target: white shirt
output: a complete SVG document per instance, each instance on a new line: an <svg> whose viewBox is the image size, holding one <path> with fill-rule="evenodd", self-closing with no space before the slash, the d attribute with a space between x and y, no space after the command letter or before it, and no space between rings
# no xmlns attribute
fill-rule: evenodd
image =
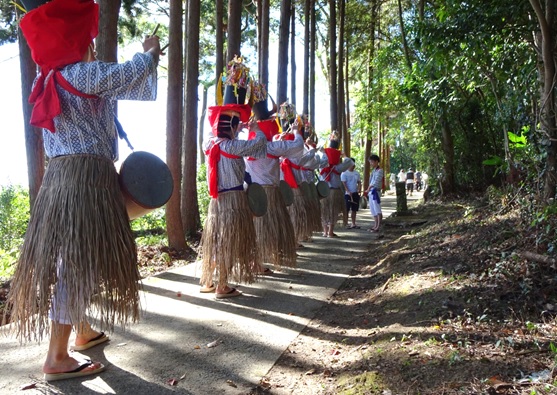
<svg viewBox="0 0 557 395"><path fill-rule="evenodd" d="M342 173L340 177L342 182L346 183L346 189L347 187L346 193L350 193L350 194L359 192L358 191L358 184L361 180L360 175L357 171L353 170L352 171L348 170Z"/></svg>

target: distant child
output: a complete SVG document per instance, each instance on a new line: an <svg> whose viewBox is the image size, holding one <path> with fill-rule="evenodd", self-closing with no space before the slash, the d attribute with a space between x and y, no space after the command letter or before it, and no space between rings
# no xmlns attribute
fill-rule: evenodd
<svg viewBox="0 0 557 395"><path fill-rule="evenodd" d="M384 174L384 170L379 167L380 159L378 155L373 154L369 158L370 166L372 170L368 187L364 193L368 194L368 197L371 214L374 218L374 227L367 230L373 232L378 232L380 229L382 219L381 202L380 197Z"/></svg>

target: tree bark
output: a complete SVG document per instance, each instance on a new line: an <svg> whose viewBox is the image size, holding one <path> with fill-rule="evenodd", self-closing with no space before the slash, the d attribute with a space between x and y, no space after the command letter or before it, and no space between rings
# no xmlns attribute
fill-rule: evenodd
<svg viewBox="0 0 557 395"><path fill-rule="evenodd" d="M241 56L241 28L242 6L242 0L229 0L228 7L228 26L227 33L228 31L227 43L228 45L227 50L227 62L233 59L235 55Z"/></svg>
<svg viewBox="0 0 557 395"><path fill-rule="evenodd" d="M290 42L290 64L291 68L290 72L291 82L291 97L290 101L295 107L296 103L296 63L295 40L295 7L292 3L290 21L291 21Z"/></svg>
<svg viewBox="0 0 557 395"><path fill-rule="evenodd" d="M281 3L281 11L279 33L278 61L277 80L277 104L279 105L283 103L287 100L288 76L288 51L289 29L291 4L291 0L283 0Z"/></svg>
<svg viewBox="0 0 557 395"><path fill-rule="evenodd" d="M197 190L197 124L198 102L199 72L199 42L200 34L199 30L200 20L200 2L197 0L189 0L187 22L186 26L187 32L187 54L188 62L186 66L185 97L186 104L185 108L183 140L183 179L182 202L181 206L182 210L182 220L186 237L193 237L201 226L199 212Z"/></svg>
<svg viewBox="0 0 557 395"><path fill-rule="evenodd" d="M302 114L307 115L309 114L309 66L310 58L309 60L310 52L310 27L311 21L310 12L311 0L305 0L304 5L304 52L303 75L303 101ZM313 118L312 120L310 116L310 122L313 122Z"/></svg>
<svg viewBox="0 0 557 395"><path fill-rule="evenodd" d="M208 86L204 85L203 86L202 107L201 116L198 123L198 147L199 163L204 165L205 161L205 157L203 149L204 125L207 111L208 103Z"/></svg>
<svg viewBox="0 0 557 395"><path fill-rule="evenodd" d="M173 193L165 207L167 232L169 247L181 251L187 249L181 215L180 204L182 172L181 165L181 146L183 103L183 63L182 40L182 0L170 0L169 5L170 9L168 63L168 80L167 103L167 122L166 133L167 137L166 160L172 174L174 185Z"/></svg>
<svg viewBox="0 0 557 395"><path fill-rule="evenodd" d="M310 121L313 126L315 126L315 68L316 46L316 19L315 0L310 0L310 50L309 73L309 109Z"/></svg>
<svg viewBox="0 0 557 395"><path fill-rule="evenodd" d="M118 58L118 21L121 4L121 0L99 0L99 33L95 41L96 50L98 59L109 62L117 62Z"/></svg>
<svg viewBox="0 0 557 395"><path fill-rule="evenodd" d="M346 127L345 105L344 74L344 64L345 60L344 53L345 55L344 48L345 44L344 40L345 34L344 30L345 26L344 19L345 21L345 0L340 0L339 9L339 23L338 58L338 81L337 85L338 89L338 103L337 108L339 133L342 137L343 147L343 151L346 156L350 156L350 136L348 135L348 131Z"/></svg>
<svg viewBox="0 0 557 395"><path fill-rule="evenodd" d="M556 102L555 95L555 86L557 79L555 61L555 1L545 1L545 13L539 0L529 0L534 10L537 17L541 32L541 43L540 43L543 66L542 73L542 81L540 102L541 114L540 125L541 123L541 131L544 135L543 140L547 141L546 148L547 157L546 155L544 186L544 197L546 201L555 198L557 185L557 119L555 106Z"/></svg>
<svg viewBox="0 0 557 395"><path fill-rule="evenodd" d="M269 77L269 67L268 63L269 55L269 37L270 23L269 25L270 17L270 0L262 0L261 15L261 47L259 59L259 79L262 84L268 87Z"/></svg>
<svg viewBox="0 0 557 395"><path fill-rule="evenodd" d="M216 80L218 87L218 82L224 70L224 34L225 30L224 23L224 11L223 0L216 0L216 24L216 55L215 53L216 61Z"/></svg>
<svg viewBox="0 0 557 395"><path fill-rule="evenodd" d="M445 160L443 165L444 173L441 181L443 193L449 195L455 192L454 158L454 143L451 128L447 118L446 109L443 108L440 121L441 125L441 142Z"/></svg>
<svg viewBox="0 0 557 395"><path fill-rule="evenodd" d="M329 0L329 6L330 10L329 17L329 67L330 71L329 73L330 95L330 121L331 131L338 131L338 100L337 77L337 42L336 25L337 27L336 18L336 0Z"/></svg>
<svg viewBox="0 0 557 395"><path fill-rule="evenodd" d="M32 209L42 182L45 170L45 154L42 135L42 130L31 125L30 120L33 106L28 102L28 98L31 92L33 82L37 74L37 67L32 58L30 49L20 29L18 29L18 42L20 57L21 92L24 123L25 143L27 162L27 169L29 188L30 208Z"/></svg>

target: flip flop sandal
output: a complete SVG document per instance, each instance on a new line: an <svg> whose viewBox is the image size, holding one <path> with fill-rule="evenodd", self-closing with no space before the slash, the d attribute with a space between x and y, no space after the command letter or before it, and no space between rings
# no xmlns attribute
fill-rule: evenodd
<svg viewBox="0 0 557 395"><path fill-rule="evenodd" d="M243 295L241 294L243 293L239 291L235 288L231 288L228 292L224 293L216 293L215 295L216 299L223 299L235 297Z"/></svg>
<svg viewBox="0 0 557 395"><path fill-rule="evenodd" d="M93 361L87 361L74 370L68 372L56 373L45 373L43 378L47 381L54 381L73 378L82 377L99 373L105 370L105 366L101 363L91 362ZM96 364L100 365L97 369L85 370L88 368Z"/></svg>
<svg viewBox="0 0 557 395"><path fill-rule="evenodd" d="M201 287L200 289L200 293L211 293L215 292L216 288L216 287L214 284L208 287Z"/></svg>
<svg viewBox="0 0 557 395"><path fill-rule="evenodd" d="M82 345L74 345L70 347L70 350L75 351L82 351L87 350L99 344L101 344L108 341L109 337L104 334L106 333L102 332L98 335L98 336L90 340L86 343Z"/></svg>

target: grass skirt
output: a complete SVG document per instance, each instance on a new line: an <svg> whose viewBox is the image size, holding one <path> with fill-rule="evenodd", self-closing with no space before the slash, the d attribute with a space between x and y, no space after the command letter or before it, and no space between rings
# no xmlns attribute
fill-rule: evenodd
<svg viewBox="0 0 557 395"><path fill-rule="evenodd" d="M279 188L271 185L263 185L266 193L268 202L268 210L266 214L260 217L255 217L254 222L257 238L257 245L260 261L271 263L277 268L282 267L294 267L296 264L296 240L292 223L283 198Z"/></svg>
<svg viewBox="0 0 557 395"><path fill-rule="evenodd" d="M346 208L346 204L344 198L344 192L340 189L331 189L329 195L325 198L321 200L321 217L324 224L328 224L335 223L339 220L338 216L342 214L344 219Z"/></svg>
<svg viewBox="0 0 557 395"><path fill-rule="evenodd" d="M294 195L294 200L292 204L288 208L288 210L290 217L294 230L295 237L297 242L308 238L312 233L311 229L309 225L309 221L307 209L307 200L303 194L300 188L293 188L292 191Z"/></svg>
<svg viewBox="0 0 557 395"><path fill-rule="evenodd" d="M255 271L259 269L260 263L257 255L256 236L252 213L249 208L247 196L244 191L231 191L218 194L218 199L211 199L201 241L202 245L202 271L200 284L209 285L214 282L215 268L219 287L226 287L230 279L236 282L252 283L255 278Z"/></svg>
<svg viewBox="0 0 557 395"><path fill-rule="evenodd" d="M53 296L62 286L67 293L66 317L74 325L85 321L87 311L100 320L100 329L112 329L115 323L123 324L139 319L139 273L137 267L137 252L114 165L109 159L91 155L71 155L51 159L35 202L8 298L7 306L18 337L22 340L41 339L49 330L49 311ZM89 311L92 301L95 308ZM55 318L59 311L53 311Z"/></svg>
<svg viewBox="0 0 557 395"><path fill-rule="evenodd" d="M311 191L311 196L307 199L308 211L308 216L310 223L310 228L312 232L317 232L322 230L321 215L320 201L315 184L310 184Z"/></svg>

